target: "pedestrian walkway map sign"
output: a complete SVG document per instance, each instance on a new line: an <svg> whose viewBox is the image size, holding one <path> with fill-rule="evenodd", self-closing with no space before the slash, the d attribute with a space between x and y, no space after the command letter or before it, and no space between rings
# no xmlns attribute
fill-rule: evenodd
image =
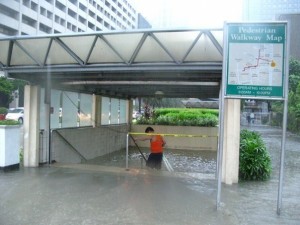
<svg viewBox="0 0 300 225"><path fill-rule="evenodd" d="M286 23L236 23L232 24L227 24L227 43L226 90L226 95L229 96L264 97L275 97L282 98L284 94L283 88L284 86L286 46Z"/></svg>

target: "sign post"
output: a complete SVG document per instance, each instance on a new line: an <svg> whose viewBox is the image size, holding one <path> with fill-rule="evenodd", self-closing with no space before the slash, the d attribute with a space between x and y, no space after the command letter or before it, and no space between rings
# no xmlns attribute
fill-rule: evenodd
<svg viewBox="0 0 300 225"><path fill-rule="evenodd" d="M279 181L278 201L277 212L279 215L281 206L281 200L283 173L284 155L287 112L288 88L288 58L289 40L287 32L288 30L288 22L283 22L259 23L225 23L224 28L224 39L222 88L221 107L221 112L223 112L224 102L224 98L241 99L255 99L278 100L284 101L284 106L283 131L281 147L281 165ZM223 144L219 145L219 170L218 183L217 208L220 202L222 166ZM224 118L221 116L220 127L220 142L223 143L224 129Z"/></svg>

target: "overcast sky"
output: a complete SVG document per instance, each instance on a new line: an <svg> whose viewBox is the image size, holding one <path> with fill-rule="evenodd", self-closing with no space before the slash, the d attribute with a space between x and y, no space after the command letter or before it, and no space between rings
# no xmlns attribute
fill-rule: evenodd
<svg viewBox="0 0 300 225"><path fill-rule="evenodd" d="M219 28L223 27L224 21L241 21L242 9L242 0L128 0L132 5L135 8L153 25L153 28L166 28L165 26L173 28L213 28L217 27Z"/></svg>

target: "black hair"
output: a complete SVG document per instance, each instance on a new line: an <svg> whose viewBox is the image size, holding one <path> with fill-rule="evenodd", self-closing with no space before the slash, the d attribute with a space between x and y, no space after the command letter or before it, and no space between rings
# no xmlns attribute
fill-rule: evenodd
<svg viewBox="0 0 300 225"><path fill-rule="evenodd" d="M148 127L145 129L145 133L154 132L154 129L152 127Z"/></svg>

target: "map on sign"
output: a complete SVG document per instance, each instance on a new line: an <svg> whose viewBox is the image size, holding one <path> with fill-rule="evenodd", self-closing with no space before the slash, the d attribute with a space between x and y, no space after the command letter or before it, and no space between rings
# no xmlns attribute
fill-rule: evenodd
<svg viewBox="0 0 300 225"><path fill-rule="evenodd" d="M283 67L283 45L281 44L270 43L266 44L240 43L230 43L229 48L230 49L229 62L230 62L228 70L228 85L251 85L278 86L282 86L283 80L282 81Z"/></svg>

